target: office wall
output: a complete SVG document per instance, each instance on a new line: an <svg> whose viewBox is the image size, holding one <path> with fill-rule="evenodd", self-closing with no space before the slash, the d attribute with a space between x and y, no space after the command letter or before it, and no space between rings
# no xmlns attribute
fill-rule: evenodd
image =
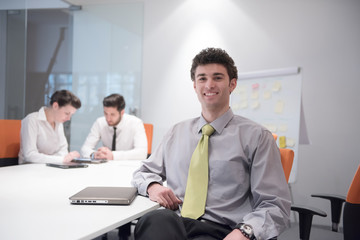
<svg viewBox="0 0 360 240"><path fill-rule="evenodd" d="M146 0L144 12L144 42L142 108L142 117L144 121L153 123L155 127L153 148L156 148L165 132L174 123L200 114L200 106L195 95L189 73L192 58L203 48L210 46L221 47L227 50L233 57L240 72L244 72L298 66L303 69L302 99L308 132L311 141L311 145L300 145L299 152L298 179L291 187L295 203L314 206L329 212L331 207L323 200L311 198L310 193L329 193L346 194L350 182L360 159L357 152L360 132L360 109L357 105L360 101L360 67L360 29L357 25L360 21L360 2L355 0L286 1L282 0L269 1L223 0L172 1ZM330 218L314 217L314 224L330 224Z"/></svg>

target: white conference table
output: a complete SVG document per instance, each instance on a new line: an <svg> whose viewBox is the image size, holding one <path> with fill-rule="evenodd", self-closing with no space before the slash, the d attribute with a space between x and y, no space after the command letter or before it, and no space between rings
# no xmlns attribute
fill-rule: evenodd
<svg viewBox="0 0 360 240"><path fill-rule="evenodd" d="M130 206L100 205L72 205L69 201L69 197L86 187L91 186L131 186L132 173L140 166L140 161L111 161L103 164L89 164L89 168L64 169L48 167L44 164L30 164L0 168L0 239L59 239L63 240L82 239L92 239L112 230L141 216L150 211L157 209L159 205L145 197L138 195Z"/></svg>

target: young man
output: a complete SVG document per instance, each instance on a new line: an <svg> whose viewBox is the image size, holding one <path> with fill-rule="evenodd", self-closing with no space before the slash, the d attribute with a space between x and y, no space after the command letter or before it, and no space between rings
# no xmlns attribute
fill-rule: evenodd
<svg viewBox="0 0 360 240"><path fill-rule="evenodd" d="M278 236L289 223L290 207L290 196L281 163L280 154L272 135L268 130L252 121L243 117L234 115L229 105L230 95L237 85L237 71L232 58L222 49L208 48L200 52L193 60L191 74L194 89L201 104L202 111L200 117L181 122L172 127L164 137L162 143L134 174L132 184L138 188L138 192L159 203L164 209L150 212L140 219L135 230L135 239L224 239L228 240L235 239L241 240L250 239L268 239ZM195 212L202 208L195 205L201 201L200 197L193 202L195 208L188 208L191 196L203 190L190 192L190 183L194 175L198 177L200 173L192 173L190 179L190 171L193 161L192 156L201 155L193 153L202 134L208 135L208 151L208 162L202 164L206 169L205 198L205 203L200 215ZM207 134L208 128L201 129L205 124L210 124L215 132ZM163 186L163 181L167 181L167 187Z"/></svg>
<svg viewBox="0 0 360 240"><path fill-rule="evenodd" d="M120 94L111 94L103 99L104 116L97 119L93 125L89 134L81 150L83 157L91 157L96 159L119 160L145 159L147 156L147 138L142 120L134 116L125 113L125 100ZM96 150L94 149L100 140L103 146Z"/></svg>

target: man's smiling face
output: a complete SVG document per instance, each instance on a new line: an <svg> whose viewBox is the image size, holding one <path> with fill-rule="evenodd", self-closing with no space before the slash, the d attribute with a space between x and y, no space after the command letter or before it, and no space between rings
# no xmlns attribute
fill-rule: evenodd
<svg viewBox="0 0 360 240"><path fill-rule="evenodd" d="M235 89L236 85L236 79L230 80L228 75L227 70L223 65L219 64L208 64L204 65L199 65L196 69L195 73L194 86L195 91L202 106L202 110L217 112L229 107L229 97L231 92Z"/></svg>

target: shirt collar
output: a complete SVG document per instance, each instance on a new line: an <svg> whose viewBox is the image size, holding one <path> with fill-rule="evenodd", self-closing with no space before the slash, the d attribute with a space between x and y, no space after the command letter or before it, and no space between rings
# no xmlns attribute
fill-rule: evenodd
<svg viewBox="0 0 360 240"><path fill-rule="evenodd" d="M38 118L39 120L47 122L47 125L48 123L50 127L51 126L49 122L47 120L45 110L46 107L44 105L43 108L42 106L38 112ZM60 124L60 123L55 121L55 129L57 129Z"/></svg>
<svg viewBox="0 0 360 240"><path fill-rule="evenodd" d="M41 107L39 111L38 112L38 119L43 121L47 121L46 115L45 112L45 107Z"/></svg>
<svg viewBox="0 0 360 240"><path fill-rule="evenodd" d="M229 110L209 124L213 127L218 134L220 134L233 117L234 116L233 112L230 107ZM208 123L201 114L198 124L197 130L198 134L200 132L202 127L206 124L208 124Z"/></svg>

